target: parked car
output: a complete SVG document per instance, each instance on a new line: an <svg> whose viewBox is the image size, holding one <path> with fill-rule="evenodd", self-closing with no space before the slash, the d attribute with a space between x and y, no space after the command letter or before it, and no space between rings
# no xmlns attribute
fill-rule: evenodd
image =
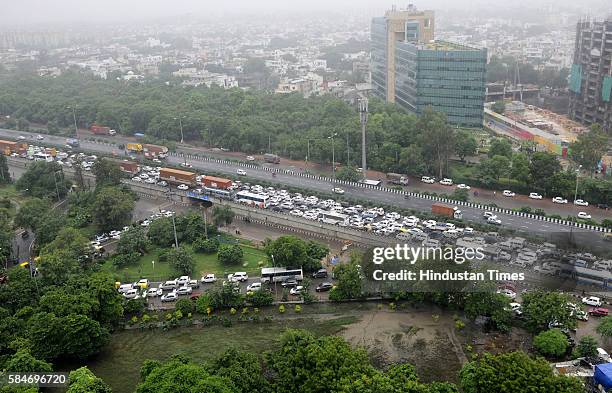
<svg viewBox="0 0 612 393"><path fill-rule="evenodd" d="M168 290L172 289L173 290L177 288L178 286L177 281L175 280L167 280L169 281L165 281L162 285L161 283L161 288L164 290Z"/></svg>
<svg viewBox="0 0 612 393"><path fill-rule="evenodd" d="M138 294L138 290L136 289L130 289L124 292L123 293L123 297L126 299L136 299L139 297Z"/></svg>
<svg viewBox="0 0 612 393"><path fill-rule="evenodd" d="M181 190L185 190L184 191L189 189L189 187L188 186L184 184L179 184L181 185L177 186L177 189Z"/></svg>
<svg viewBox="0 0 612 393"><path fill-rule="evenodd" d="M537 193L533 192L529 194L529 198L532 199L537 199L541 200L543 198L542 195L541 195Z"/></svg>
<svg viewBox="0 0 612 393"><path fill-rule="evenodd" d="M200 284L198 281L199 280L190 280L188 284L189 287L194 288L199 288Z"/></svg>
<svg viewBox="0 0 612 393"><path fill-rule="evenodd" d="M246 176L247 174L245 170L241 169L237 169L236 174L240 176Z"/></svg>
<svg viewBox="0 0 612 393"><path fill-rule="evenodd" d="M461 183L462 184L458 184L457 187L459 189L463 189L470 190L471 188L471 187L465 184Z"/></svg>
<svg viewBox="0 0 612 393"><path fill-rule="evenodd" d="M156 297L160 295L161 291L161 289L159 288L149 288L147 292L147 297Z"/></svg>
<svg viewBox="0 0 612 393"><path fill-rule="evenodd" d="M327 270L322 268L313 273L312 276L314 278L324 278L328 277L328 273Z"/></svg>
<svg viewBox="0 0 612 393"><path fill-rule="evenodd" d="M591 219L591 215L585 212L579 212L577 215L578 218L583 219Z"/></svg>
<svg viewBox="0 0 612 393"><path fill-rule="evenodd" d="M180 276L176 281L178 286L183 286L187 284L191 280L189 276Z"/></svg>
<svg viewBox="0 0 612 393"><path fill-rule="evenodd" d="M589 203L581 199L578 199L574 201L574 204L580 206L585 206L585 207L589 205Z"/></svg>
<svg viewBox="0 0 612 393"><path fill-rule="evenodd" d="M303 286L299 285L300 286L296 286L290 289L290 295L296 296L301 295L304 288Z"/></svg>
<svg viewBox="0 0 612 393"><path fill-rule="evenodd" d="M588 312L590 314L588 315L597 316L608 316L609 312L610 311L606 308L599 307L595 308L590 308Z"/></svg>
<svg viewBox="0 0 612 393"><path fill-rule="evenodd" d="M178 298L178 296L176 292L170 292L162 296L161 297L161 302L173 302L177 300Z"/></svg>
<svg viewBox="0 0 612 393"><path fill-rule="evenodd" d="M552 200L553 203L563 204L567 204L568 200L561 197L556 197L552 198Z"/></svg>
<svg viewBox="0 0 612 393"><path fill-rule="evenodd" d="M261 282L254 282L247 286L247 293L250 292L254 292L259 291L262 289L262 285Z"/></svg>
<svg viewBox="0 0 612 393"><path fill-rule="evenodd" d="M432 184L435 182L435 178L434 178L427 176L422 176L421 181L421 182L425 183Z"/></svg>
<svg viewBox="0 0 612 393"><path fill-rule="evenodd" d="M211 274L207 274L201 278L201 282L204 283L212 283L216 282L216 279L215 274L209 273Z"/></svg>
<svg viewBox="0 0 612 393"><path fill-rule="evenodd" d="M281 286L284 288L289 288L294 287L298 285L298 281L294 278L290 278L285 280L281 283Z"/></svg>
<svg viewBox="0 0 612 393"><path fill-rule="evenodd" d="M590 297L586 297L582 298L582 303L591 306L596 307L600 307L602 304L601 300L599 297L591 296Z"/></svg>
<svg viewBox="0 0 612 393"><path fill-rule="evenodd" d="M333 288L333 284L328 282L322 282L324 283L320 283L316 288L316 292L322 292L331 290Z"/></svg>
<svg viewBox="0 0 612 393"><path fill-rule="evenodd" d="M233 282L243 282L248 280L248 276L246 272L236 272L236 273L228 275L228 281Z"/></svg>
<svg viewBox="0 0 612 393"><path fill-rule="evenodd" d="M134 288L134 285L131 283L127 284L121 284L118 288L118 292L120 293L124 293Z"/></svg>
<svg viewBox="0 0 612 393"><path fill-rule="evenodd" d="M522 315L522 307L520 303L513 302L511 303L510 304L510 309L518 316Z"/></svg>
<svg viewBox="0 0 612 393"><path fill-rule="evenodd" d="M341 188L335 187L337 188L333 188L332 191L333 193L341 195L344 194L345 191Z"/></svg>
<svg viewBox="0 0 612 393"><path fill-rule="evenodd" d="M192 291L193 291L191 287L187 286L180 286L176 291L177 295L191 295Z"/></svg>
<svg viewBox="0 0 612 393"><path fill-rule="evenodd" d="M443 179L439 181L441 182L438 182L442 185L451 186L453 185L453 183L452 179L446 178Z"/></svg>
<svg viewBox="0 0 612 393"><path fill-rule="evenodd" d="M514 197L516 194L513 192L509 190L504 190L502 194L503 196L508 197Z"/></svg>

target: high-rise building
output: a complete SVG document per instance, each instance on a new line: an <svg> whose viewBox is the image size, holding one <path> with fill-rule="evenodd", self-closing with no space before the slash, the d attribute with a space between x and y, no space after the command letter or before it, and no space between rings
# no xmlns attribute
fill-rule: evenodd
<svg viewBox="0 0 612 393"><path fill-rule="evenodd" d="M394 8L386 12L384 17L376 17L372 19L371 30L371 76L374 93L389 102L395 102L395 46L398 41L419 42L428 42L434 39L434 11L419 11L410 4L407 9L398 10Z"/></svg>
<svg viewBox="0 0 612 393"><path fill-rule="evenodd" d="M483 114L486 86L486 73L487 53L486 49L480 49L443 41L433 41L426 43L396 42L395 63L395 103L405 109L420 115L426 107L430 106L436 111L446 113L449 123L470 127L481 127L483 123Z"/></svg>
<svg viewBox="0 0 612 393"><path fill-rule="evenodd" d="M595 123L599 124L606 130L612 130L612 15L603 21L596 21L588 20L580 21L577 25L574 58L571 69L569 86L570 94L570 101L569 114L572 119L588 126Z"/></svg>
<svg viewBox="0 0 612 393"><path fill-rule="evenodd" d="M384 16L372 18L371 31L371 77L373 92L387 102L396 104L407 110L420 114L426 106L431 106L436 110L447 114L449 122L460 125L475 127L482 127L485 94L487 50L452 43L434 40L434 11L417 11L412 5L405 10L390 10Z"/></svg>

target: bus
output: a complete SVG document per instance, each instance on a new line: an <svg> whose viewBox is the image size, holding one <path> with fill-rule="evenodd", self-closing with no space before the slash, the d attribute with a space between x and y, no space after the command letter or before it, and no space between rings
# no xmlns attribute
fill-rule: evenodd
<svg viewBox="0 0 612 393"><path fill-rule="evenodd" d="M334 225L338 225L342 223L346 223L348 220L348 215L331 211L327 211L325 212L321 212L319 216L318 221L321 222L328 224Z"/></svg>
<svg viewBox="0 0 612 393"><path fill-rule="evenodd" d="M301 268L297 269L281 267L274 267L270 268L261 268L261 282L281 282L288 279L294 279L298 281L303 280L303 272Z"/></svg>
<svg viewBox="0 0 612 393"><path fill-rule="evenodd" d="M33 155L35 161L41 161L52 162L53 160L53 156L50 154L43 152L38 152Z"/></svg>
<svg viewBox="0 0 612 393"><path fill-rule="evenodd" d="M253 205L262 208L269 208L269 196L260 194L253 193L246 191L241 191L237 193L235 198L237 202L242 203L249 205Z"/></svg>
<svg viewBox="0 0 612 393"><path fill-rule="evenodd" d="M568 265L564 263L559 272L560 277L567 277L572 278L580 283L584 283L605 288L612 288L612 273L606 270L596 270L584 267Z"/></svg>
<svg viewBox="0 0 612 393"><path fill-rule="evenodd" d="M232 199L232 195L230 191L221 189L204 187L203 189L203 193L212 196L223 199L231 200Z"/></svg>

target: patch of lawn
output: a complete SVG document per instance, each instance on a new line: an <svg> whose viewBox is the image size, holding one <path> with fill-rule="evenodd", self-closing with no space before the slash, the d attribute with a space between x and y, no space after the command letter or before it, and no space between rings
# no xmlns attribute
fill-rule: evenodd
<svg viewBox="0 0 612 393"><path fill-rule="evenodd" d="M240 244L244 254L244 261L242 265L225 266L220 264L217 259L217 254L208 254L194 253L196 264L193 274L194 278L198 278L204 273L214 273L219 276L225 276L236 271L245 271L250 275L258 276L260 272L260 267L267 265L267 256L263 251L248 245ZM103 270L118 274L120 281L136 281L141 278L145 277L152 281L160 281L173 278L176 276L168 262L159 262L159 256L163 249L154 249L139 259L137 264L118 269L109 262L106 262L103 266ZM154 265L151 261L155 261Z"/></svg>

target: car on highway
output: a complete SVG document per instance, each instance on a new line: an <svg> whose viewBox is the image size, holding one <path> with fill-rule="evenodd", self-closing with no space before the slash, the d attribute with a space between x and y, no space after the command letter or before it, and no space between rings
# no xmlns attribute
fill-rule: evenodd
<svg viewBox="0 0 612 393"><path fill-rule="evenodd" d="M581 301L584 304L595 307L600 307L602 304L601 298L595 296L591 296L589 297L583 297Z"/></svg>
<svg viewBox="0 0 612 393"><path fill-rule="evenodd" d="M135 182L142 182L142 179L140 177L136 176L135 178L134 176L131 180Z"/></svg>
<svg viewBox="0 0 612 393"><path fill-rule="evenodd" d="M161 302L173 302L177 300L178 298L178 297L177 293L173 291L161 296Z"/></svg>
<svg viewBox="0 0 612 393"><path fill-rule="evenodd" d="M599 209L607 210L609 209L609 205L604 203L601 203L597 204L597 206Z"/></svg>
<svg viewBox="0 0 612 393"><path fill-rule="evenodd" d="M38 135L37 134L36 139L40 141L43 140L44 140L44 136L40 135Z"/></svg>
<svg viewBox="0 0 612 393"><path fill-rule="evenodd" d="M598 307L596 308L591 308L588 310L588 314L594 316L608 316L609 312L610 311L606 308Z"/></svg>
<svg viewBox="0 0 612 393"><path fill-rule="evenodd" d="M583 219L590 219L592 218L591 215L585 212L579 212L577 215L578 218Z"/></svg>
<svg viewBox="0 0 612 393"><path fill-rule="evenodd" d="M561 197L556 197L552 198L552 200L553 203L563 204L567 204L568 202L568 200Z"/></svg>
<svg viewBox="0 0 612 393"><path fill-rule="evenodd" d="M26 139L23 135L19 135L18 138L18 140L25 140Z"/></svg>
<svg viewBox="0 0 612 393"><path fill-rule="evenodd" d="M304 287L300 285L293 287L290 290L290 295L294 296L298 296L301 295L304 290Z"/></svg>
<svg viewBox="0 0 612 393"><path fill-rule="evenodd" d="M421 181L421 182L429 184L431 184L435 183L435 178L427 176L422 176Z"/></svg>
<svg viewBox="0 0 612 393"><path fill-rule="evenodd" d="M578 206L588 206L589 204L588 202L581 199L578 199L574 201L574 204Z"/></svg>
<svg viewBox="0 0 612 393"><path fill-rule="evenodd" d="M501 225L502 223L500 219L496 216L492 216L487 218L487 223L495 225Z"/></svg>
<svg viewBox="0 0 612 393"><path fill-rule="evenodd" d="M510 190L504 190L502 194L503 196L508 197L514 197L516 194Z"/></svg>
<svg viewBox="0 0 612 393"><path fill-rule="evenodd" d="M185 190L184 191L189 189L189 187L188 186L184 184L181 184L177 186L177 189L181 190Z"/></svg>
<svg viewBox="0 0 612 393"><path fill-rule="evenodd" d="M193 290L192 289L190 286L181 286L176 290L176 294L179 295L189 295L191 294Z"/></svg>
<svg viewBox="0 0 612 393"><path fill-rule="evenodd" d="M438 182L442 185L448 186L452 186L453 184L453 183L452 179L446 178L443 179L439 181L441 182Z"/></svg>
<svg viewBox="0 0 612 393"><path fill-rule="evenodd" d="M215 274L209 273L202 277L200 281L203 283L213 283L217 281Z"/></svg>
<svg viewBox="0 0 612 393"><path fill-rule="evenodd" d="M247 174L245 170L241 169L237 169L236 172L237 175L242 176L246 176Z"/></svg>
<svg viewBox="0 0 612 393"><path fill-rule="evenodd" d="M529 198L532 199L537 199L541 200L543 198L542 195L541 195L537 193L533 192L529 194Z"/></svg>
<svg viewBox="0 0 612 393"><path fill-rule="evenodd" d="M465 184L461 183L462 184L458 184L457 187L458 189L462 189L469 190L471 189L471 187Z"/></svg>
<svg viewBox="0 0 612 393"><path fill-rule="evenodd" d="M228 277L228 281L233 282L244 282L248 280L248 276L246 272L236 272L232 274L229 274Z"/></svg>
<svg viewBox="0 0 612 393"><path fill-rule="evenodd" d="M249 284L246 289L247 293L252 292L260 291L262 289L262 285L261 282L255 282L250 284Z"/></svg>
<svg viewBox="0 0 612 393"><path fill-rule="evenodd" d="M328 273L326 269L322 268L313 273L312 276L314 278L326 278L328 277Z"/></svg>
<svg viewBox="0 0 612 393"><path fill-rule="evenodd" d="M255 161L255 158L252 156L246 156L246 160L249 161Z"/></svg>
<svg viewBox="0 0 612 393"><path fill-rule="evenodd" d="M164 187L165 187L169 184L165 181L160 181L156 183L158 184L157 185Z"/></svg>
<svg viewBox="0 0 612 393"><path fill-rule="evenodd" d="M341 188L335 187L337 188L333 188L332 191L333 193L341 195L345 193L345 191Z"/></svg>
<svg viewBox="0 0 612 393"><path fill-rule="evenodd" d="M186 168L192 168L192 164L186 162L182 162L181 164L180 162L180 166Z"/></svg>
<svg viewBox="0 0 612 393"><path fill-rule="evenodd" d="M316 292L322 292L331 290L333 288L333 284L329 282L324 282L317 285L317 287L315 289Z"/></svg>

